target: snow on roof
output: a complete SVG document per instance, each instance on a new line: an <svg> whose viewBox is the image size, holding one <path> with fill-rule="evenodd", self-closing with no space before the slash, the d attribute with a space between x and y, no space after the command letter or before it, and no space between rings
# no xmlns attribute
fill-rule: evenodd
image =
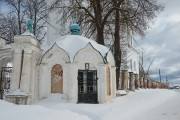
<svg viewBox="0 0 180 120"><path fill-rule="evenodd" d="M69 56L71 61L73 61L74 58L77 52L78 52L82 49L84 48L90 43L94 49L96 49L102 56L104 58L109 50L109 48L99 44L93 40L86 38L82 36L76 35L65 35L67 36L63 36L57 39L54 44L50 45L50 48L48 48L48 49L43 52L45 52L50 49L55 43L61 48L67 52Z"/></svg>

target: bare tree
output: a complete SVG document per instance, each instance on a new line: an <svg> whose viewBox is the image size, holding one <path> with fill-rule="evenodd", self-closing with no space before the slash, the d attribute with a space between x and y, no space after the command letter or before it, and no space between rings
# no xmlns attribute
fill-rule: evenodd
<svg viewBox="0 0 180 120"><path fill-rule="evenodd" d="M150 57L149 57L147 62L148 62L149 65L148 66L146 72L146 76L149 77L150 73L150 68L154 62L155 59Z"/></svg>
<svg viewBox="0 0 180 120"><path fill-rule="evenodd" d="M122 57L121 42L124 38L126 42L126 43L131 44L130 42L133 35L137 35L144 36L147 28L149 27L149 23L156 15L156 13L161 11L162 9L163 11L163 6L157 3L157 0L149 1L150 0L143 1L145 0L126 0L122 1L122 3L117 6L119 1L118 0L115 0L113 1L114 5L115 9L116 7L114 14L115 22L113 23L114 25L114 50L115 60L117 67L116 72L117 86L117 90L118 88L119 78L121 62ZM149 69L153 62L152 61L148 68L147 73L149 72ZM125 37L122 35L126 33ZM120 29L123 28L122 30Z"/></svg>
<svg viewBox="0 0 180 120"><path fill-rule="evenodd" d="M158 0L111 0L113 1L105 0L65 0L67 1L61 0L57 0L51 5L51 9L57 8L59 12L63 22L70 20L72 17L76 16L80 25L83 26L83 34L89 37L95 36L96 40L99 44L105 45L106 37L109 41L110 36L114 42L114 52L116 65L117 69L116 68L117 89L118 89L120 69L121 63L121 40L124 33L128 36L139 35L144 37L146 30L149 26L149 22L158 14L155 14L159 12L163 9L162 5L158 4ZM28 16L34 20L34 33L37 37L42 34L40 29L44 27L43 19L47 17L46 5L45 0L7 0L3 0L10 5L17 18L18 28L18 33L16 34L20 34L23 32L22 28L22 24L24 20L24 16L28 13ZM126 30L122 30L123 27ZM126 39L128 38L123 38Z"/></svg>
<svg viewBox="0 0 180 120"><path fill-rule="evenodd" d="M142 47L139 51L140 55L140 59L139 66L140 67L139 70L139 76L142 77L149 77L150 73L150 68L154 62L154 58L152 57L148 57L148 59L145 55L145 49L143 48Z"/></svg>
<svg viewBox="0 0 180 120"><path fill-rule="evenodd" d="M140 55L139 64L140 69L139 67L139 77L145 77L144 64L144 48L141 48L139 51Z"/></svg>
<svg viewBox="0 0 180 120"><path fill-rule="evenodd" d="M28 19L32 19L33 21L33 32L35 36L38 40L42 40L45 37L46 33L44 29L47 19L48 13L49 9L48 11L47 5L45 0L0 0L0 2L6 4L9 9L10 10L6 13L0 13L0 19L4 21L0 23L0 33L1 37L2 37L6 39L10 39L10 41L14 41L13 40L14 35L19 35L25 32L26 26L26 20ZM1 29L1 28L3 28L5 29ZM6 30L6 32L3 31Z"/></svg>
<svg viewBox="0 0 180 120"><path fill-rule="evenodd" d="M66 4L70 6L62 6L62 0L57 0L52 6L53 9L54 7L60 9L61 12L68 12L67 17L65 18L67 18L72 15L78 13L79 16L78 17L80 25L88 27L88 29L82 29L85 30L85 35L87 35L87 32L90 38L93 35L97 36L96 37L96 41L100 44L104 45L105 44L104 39L104 29L108 22L108 19L115 9L117 7L125 0L119 0L118 4L115 4L117 5L113 7L113 3L107 0L82 0L70 0L68 4Z"/></svg>
<svg viewBox="0 0 180 120"><path fill-rule="evenodd" d="M25 5L23 1L24 0L4 0L4 3L5 1L11 10L10 11L11 13L15 13L13 14L17 17L16 20L17 18L17 23L14 24L17 24L18 28L17 29L18 32L16 33L19 35L25 31L22 29L22 25L24 21L25 23L24 15L25 17L26 11L24 8L24 4Z"/></svg>
<svg viewBox="0 0 180 120"><path fill-rule="evenodd" d="M121 56L120 41L120 12L117 8L114 12L116 13L114 13L115 15L115 24L114 39L114 52L115 62L117 67L116 68L116 74L117 72L116 77L116 84L117 82L116 87L118 90L119 86L120 73L121 61ZM122 1L114 0L113 1L113 6L115 6L118 8L120 8L121 3L120 2ZM115 5L119 5L117 6Z"/></svg>
<svg viewBox="0 0 180 120"><path fill-rule="evenodd" d="M46 24L49 11L47 5L46 0L26 0L25 9L26 7L28 19L29 18L33 20L33 33L37 38L37 39L41 40L45 37L46 33L44 29L45 26L46 28Z"/></svg>
<svg viewBox="0 0 180 120"><path fill-rule="evenodd" d="M113 1L105 0L69 0L69 3L64 6L62 6L62 0L56 0L54 4L52 5L53 9L55 7L57 8L62 12L70 13L66 17L67 19L72 15L75 13L80 13L78 17L79 19L79 23L87 29L82 31L86 31L86 35L88 32L91 36L92 35L96 36L96 41L100 44L104 45L105 43L105 36L112 36L114 43L114 51L117 70L116 68L117 89L118 88L121 62L121 44L120 42L122 38L122 30L119 28L126 28L123 32L124 32L129 36L137 35L144 36L146 32L146 30L149 26L149 23L157 14L159 12L163 9L162 5L158 3L158 0L111 0Z"/></svg>
<svg viewBox="0 0 180 120"><path fill-rule="evenodd" d="M101 44L104 44L104 39L105 33L111 33L113 39L114 38L115 22L115 12L113 11L117 10L118 11L120 15L118 16L121 18L116 17L120 20L121 25L125 26L126 30L125 32L131 33L128 35L133 35L138 34L142 36L144 36L147 28L149 27L149 22L158 14L155 14L159 12L163 9L163 5L158 4L158 0L115 0L111 1L105 0L74 0L68 0L65 2L62 0L56 0L52 6L52 8L58 8L60 12L63 19L73 18L72 17L74 13L78 16L79 22L81 26L85 26L89 28L85 30L89 33L93 34L95 33L97 37L97 42ZM110 32L106 32L110 30L112 31ZM63 21L65 20L60 19ZM109 30L106 29L109 28ZM112 3L117 3L115 4Z"/></svg>
<svg viewBox="0 0 180 120"><path fill-rule="evenodd" d="M0 22L1 20L0 27L0 36L6 40L7 42L8 43L14 42L13 41L14 35L17 35L18 33L18 25L14 23L17 23L17 20L15 14L14 16L11 12L9 13L4 14L0 13Z"/></svg>

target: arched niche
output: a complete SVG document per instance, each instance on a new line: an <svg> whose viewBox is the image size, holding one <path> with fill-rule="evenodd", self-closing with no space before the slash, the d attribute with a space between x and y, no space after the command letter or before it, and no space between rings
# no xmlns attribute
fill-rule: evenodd
<svg viewBox="0 0 180 120"><path fill-rule="evenodd" d="M58 93L62 94L63 92L63 69L61 65L59 64L57 64L53 66L51 72L51 93Z"/></svg>

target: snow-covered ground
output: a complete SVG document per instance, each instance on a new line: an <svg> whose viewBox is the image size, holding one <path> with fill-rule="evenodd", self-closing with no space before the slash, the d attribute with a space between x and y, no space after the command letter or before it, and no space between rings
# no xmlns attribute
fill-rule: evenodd
<svg viewBox="0 0 180 120"><path fill-rule="evenodd" d="M147 90L137 90L134 92L130 92L128 95L117 98L110 103L102 104L77 104L67 103L66 101L62 101L60 95L56 94L51 95L49 98L32 105L15 105L4 101L0 101L0 120L180 120L180 91L154 89L156 90L145 89Z"/></svg>

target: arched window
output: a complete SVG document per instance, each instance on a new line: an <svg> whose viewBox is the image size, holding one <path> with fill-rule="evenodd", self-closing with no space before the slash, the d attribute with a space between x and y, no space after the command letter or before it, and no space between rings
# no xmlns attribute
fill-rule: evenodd
<svg viewBox="0 0 180 120"><path fill-rule="evenodd" d="M51 93L61 93L62 95L63 91L63 70L61 65L57 64L53 66L51 72Z"/></svg>

